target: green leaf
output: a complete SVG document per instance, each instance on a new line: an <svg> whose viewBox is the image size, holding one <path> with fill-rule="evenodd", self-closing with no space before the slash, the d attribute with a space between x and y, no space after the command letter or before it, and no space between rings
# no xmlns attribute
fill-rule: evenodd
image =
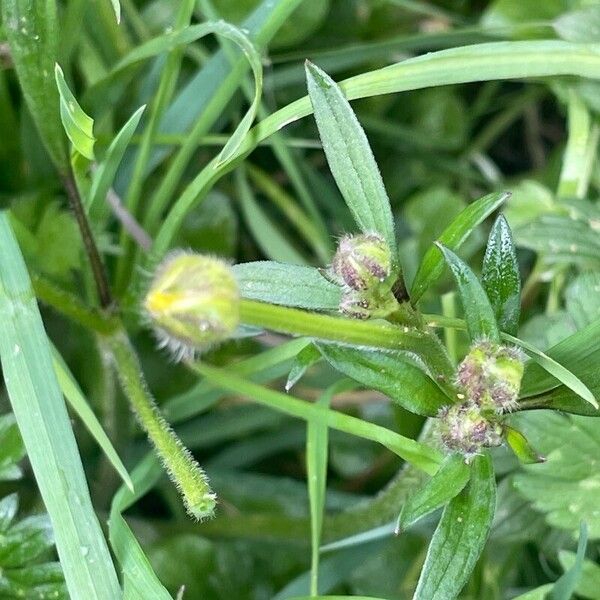
<svg viewBox="0 0 600 600"><path fill-rule="evenodd" d="M301 378L311 366L318 362L321 358L321 354L319 350L315 345L311 343L302 349L295 358L287 379L284 391L289 392L292 388Z"/></svg>
<svg viewBox="0 0 600 600"><path fill-rule="evenodd" d="M90 192L85 205L91 219L95 224L108 214L108 207L106 203L106 198L124 154L146 107L144 104L131 116L112 141L102 161L93 175Z"/></svg>
<svg viewBox="0 0 600 600"><path fill-rule="evenodd" d="M439 469L425 485L410 495L401 510L396 527L396 534L400 533L421 518L443 506L461 492L468 483L470 476L470 468L465 462L464 456L457 454L451 454L444 460Z"/></svg>
<svg viewBox="0 0 600 600"><path fill-rule="evenodd" d="M10 413L0 416L0 481L8 481L18 479L22 477L22 471L18 464L21 459L25 456L25 450L14 415Z"/></svg>
<svg viewBox="0 0 600 600"><path fill-rule="evenodd" d="M515 414L512 421L526 436L529 441L546 456L547 460L540 464L525 465L515 476L514 485L519 494L532 503L533 508L544 515L547 523L553 527L574 532L578 530L581 521L588 523L590 539L600 539L600 516L597 509L596 490L600 488L600 475L596 466L600 436L597 420L579 416L561 414L547 410Z"/></svg>
<svg viewBox="0 0 600 600"><path fill-rule="evenodd" d="M6 212L0 215L0 355L4 377L12 406L43 500L53 525L57 549L70 593L74 597L111 600L120 595L118 580L97 518L93 510L81 461L69 419L53 368L49 345L31 287L24 262L11 230ZM82 548L85 548L86 560L82 560Z"/></svg>
<svg viewBox="0 0 600 600"><path fill-rule="evenodd" d="M487 296L480 282L470 268L453 252L438 242L437 245L449 267L456 281L463 306L468 333L472 341L485 338L497 342L501 341L494 313Z"/></svg>
<svg viewBox="0 0 600 600"><path fill-rule="evenodd" d="M506 425L503 426L504 432L506 442L522 464L536 464L546 461L545 457L536 452L532 446L529 443L526 437L518 430Z"/></svg>
<svg viewBox="0 0 600 600"><path fill-rule="evenodd" d="M118 0L111 0L111 2L115 15L117 23L120 24L121 18L121 12L120 1Z"/></svg>
<svg viewBox="0 0 600 600"><path fill-rule="evenodd" d="M519 268L509 225L504 216L500 215L497 219L491 231L488 241L484 258L482 272L482 283L494 311L499 329L515 336L518 330L520 311L520 298L521 286Z"/></svg>
<svg viewBox="0 0 600 600"><path fill-rule="evenodd" d="M325 153L332 173L341 192L360 229L366 233L378 233L384 238L391 249L395 252L396 244L394 224L389 201L380 173L365 134L349 103L336 83L323 71L311 63L306 62L306 72L309 95Z"/></svg>
<svg viewBox="0 0 600 600"><path fill-rule="evenodd" d="M59 94L60 113L63 126L68 137L71 141L75 150L85 157L90 160L94 160L94 146L96 139L93 133L93 119L86 114L80 106L66 83L63 72L58 62L55 66L55 79Z"/></svg>
<svg viewBox="0 0 600 600"><path fill-rule="evenodd" d="M581 522L576 558L574 563L555 583L552 590L549 595L549 600L571 600L582 574L583 564L588 538L588 532L586 522Z"/></svg>
<svg viewBox="0 0 600 600"><path fill-rule="evenodd" d="M545 584L538 587L514 598L513 600L546 600L548 594L551 590L554 584Z"/></svg>
<svg viewBox="0 0 600 600"><path fill-rule="evenodd" d="M472 203L459 214L438 238L439 242L452 251L458 250L473 230L480 224L495 210L511 196L509 192L490 194ZM411 286L411 302L416 303L430 286L438 279L443 270L443 260L436 248L431 246L423 258Z"/></svg>
<svg viewBox="0 0 600 600"><path fill-rule="evenodd" d="M600 599L600 567L598 564L586 559L583 562L581 576L577 584L576 591L578 595L587 598L594 600ZM575 565L577 558L575 553L563 550L559 552L559 560L562 566L565 571L571 568Z"/></svg>
<svg viewBox="0 0 600 600"><path fill-rule="evenodd" d="M64 142L63 130L59 114L59 97L53 75L58 52L59 30L55 0L36 1L26 0L3 0L0 5L5 34L10 47L11 56L27 106L40 134L43 143L56 167L63 173L69 169L69 161Z"/></svg>
<svg viewBox="0 0 600 600"><path fill-rule="evenodd" d="M240 287L241 297L282 305L315 310L338 310L341 296L341 288L327 280L316 268L285 264L272 261L260 261L233 265L233 271Z"/></svg>
<svg viewBox="0 0 600 600"><path fill-rule="evenodd" d="M456 598L468 579L484 547L493 520L496 504L496 486L491 457L487 454L475 457L472 464L470 481L466 488L449 502L442 516L431 542L413 600L430 600L434 598L449 600Z"/></svg>
<svg viewBox="0 0 600 600"><path fill-rule="evenodd" d="M407 352L381 351L346 347L333 344L319 343L317 346L323 356L334 368L369 388L381 391L405 409L417 414L428 416L436 416L440 408L453 402L426 373L426 367L411 354Z"/></svg>
<svg viewBox="0 0 600 600"><path fill-rule="evenodd" d="M579 274L568 286L565 293L565 298L566 308L578 329L583 329L587 326L600 318L600 272L594 271Z"/></svg>
<svg viewBox="0 0 600 600"><path fill-rule="evenodd" d="M82 421L90 434L98 444L109 462L114 468L128 488L133 491L133 484L127 471L110 440L104 431L100 423L85 398L77 382L59 352L52 345L53 363L58 382L62 392L72 408Z"/></svg>
<svg viewBox="0 0 600 600"><path fill-rule="evenodd" d="M597 6L590 5L590 6L570 12L564 13L554 20L553 26L559 37L565 40L573 42L592 43L600 41L600 12Z"/></svg>

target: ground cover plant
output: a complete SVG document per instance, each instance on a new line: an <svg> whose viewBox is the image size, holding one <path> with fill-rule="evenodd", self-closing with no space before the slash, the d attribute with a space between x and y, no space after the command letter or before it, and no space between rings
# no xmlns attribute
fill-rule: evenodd
<svg viewBox="0 0 600 600"><path fill-rule="evenodd" d="M0 399L0 598L147 599L539 599L600 598L600 510L597 506L600 440L600 186L599 143L600 7L594 0L410 1L406 0L1 0L0 9L0 349L3 383Z"/></svg>

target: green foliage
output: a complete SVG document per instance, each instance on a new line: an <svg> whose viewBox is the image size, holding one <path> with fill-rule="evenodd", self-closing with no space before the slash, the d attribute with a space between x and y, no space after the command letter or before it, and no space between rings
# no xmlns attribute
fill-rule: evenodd
<svg viewBox="0 0 600 600"><path fill-rule="evenodd" d="M599 87L599 8L587 0L497 0L487 3L409 0L185 0L177 4L163 0L3 0L0 33L0 204L0 343L4 385L0 393L0 566L0 597L282 599L315 598L413 599L597 598L600 527L595 503L600 386ZM158 328L197 343L176 365L151 340L150 317ZM183 250L208 255L152 280L158 264ZM236 308L223 328L223 307L210 291L224 286ZM111 554L98 523L107 516ZM24 520L15 524L18 492ZM219 263L221 276L204 268ZM26 448L31 468L21 468Z"/></svg>

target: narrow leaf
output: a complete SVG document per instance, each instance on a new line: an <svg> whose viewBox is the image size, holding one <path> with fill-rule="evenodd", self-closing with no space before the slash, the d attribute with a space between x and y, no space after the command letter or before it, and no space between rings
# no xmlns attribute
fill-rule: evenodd
<svg viewBox="0 0 600 600"><path fill-rule="evenodd" d="M434 598L449 600L456 598L467 581L484 547L493 520L496 503L496 483L490 454L475 456L472 465L470 482L464 490L449 502L444 512L432 539L413 600L430 600Z"/></svg>
<svg viewBox="0 0 600 600"><path fill-rule="evenodd" d="M111 0L111 2L115 15L117 23L118 24L120 24L121 18L121 12L120 1L118 0Z"/></svg>
<svg viewBox="0 0 600 600"><path fill-rule="evenodd" d="M93 133L93 119L86 114L80 106L66 83L62 69L57 63L55 66L55 78L59 94L60 115L64 129L68 137L71 141L75 150L85 157L90 160L94 160L94 145L96 140Z"/></svg>
<svg viewBox="0 0 600 600"><path fill-rule="evenodd" d="M526 438L520 431L509 426L504 426L504 432L506 441L509 446L522 464L534 464L543 462L546 460L544 456L535 451Z"/></svg>
<svg viewBox="0 0 600 600"><path fill-rule="evenodd" d="M85 398L76 380L56 348L52 347L54 369L62 392L72 408L82 421L90 434L96 441L106 457L129 489L133 492L133 484L127 471L111 442Z"/></svg>
<svg viewBox="0 0 600 600"><path fill-rule="evenodd" d="M59 112L59 97L53 75L58 52L59 30L55 0L36 1L26 0L3 0L0 4L4 32L10 47L11 56L27 106L40 134L43 143L56 167L63 172L67 171L69 163Z"/></svg>
<svg viewBox="0 0 600 600"><path fill-rule="evenodd" d="M286 392L290 391L295 384L297 383L310 367L320 360L321 354L314 344L309 344L298 353L290 370L285 387Z"/></svg>
<svg viewBox="0 0 600 600"><path fill-rule="evenodd" d="M586 522L581 522L579 537L575 563L556 581L553 588L548 597L548 600L570 600L574 594L582 574L584 560L588 537L588 530Z"/></svg>
<svg viewBox="0 0 600 600"><path fill-rule="evenodd" d="M108 208L105 201L110 188L113 183L116 173L130 141L138 125L146 106L144 104L134 113L121 129L112 141L102 161L93 176L89 197L87 198L86 207L92 221L97 222L101 220L108 212Z"/></svg>
<svg viewBox="0 0 600 600"><path fill-rule="evenodd" d="M398 518L395 532L398 534L421 518L443 506L461 492L468 483L470 476L470 470L463 456L459 454L450 454L444 461L438 470L429 481L408 498L403 507Z"/></svg>
<svg viewBox="0 0 600 600"><path fill-rule="evenodd" d="M497 219L491 231L488 241L483 263L482 276L482 283L494 311L499 328L512 335L517 335L520 312L520 296L521 286L519 270L516 254L509 225L504 216L500 215Z"/></svg>
<svg viewBox="0 0 600 600"><path fill-rule="evenodd" d="M495 210L511 196L509 192L490 194L474 202L464 209L439 237L438 241L446 247L454 251L460 247L474 229L480 224ZM411 302L416 303L430 286L438 279L443 270L443 259L433 246L427 252L423 258L413 281L411 289Z"/></svg>
<svg viewBox="0 0 600 600"><path fill-rule="evenodd" d="M457 283L459 293L463 306L468 333L472 341L485 338L499 343L500 337L493 310L481 284L470 268L453 252L439 243L436 243L452 272Z"/></svg>
<svg viewBox="0 0 600 600"><path fill-rule="evenodd" d="M427 374L424 365L414 358L414 354L390 351L384 352L366 349L352 348L333 344L319 343L318 347L325 359L337 370L354 379L369 388L381 391L405 409L417 414L428 416L436 416L440 408L452 401Z"/></svg>
<svg viewBox="0 0 600 600"><path fill-rule="evenodd" d="M341 288L327 280L316 268L285 264L272 261L259 261L234 265L233 270L239 285L241 296L245 298L282 305L315 310L338 310L341 294Z"/></svg>
<svg viewBox="0 0 600 600"><path fill-rule="evenodd" d="M325 153L332 173L341 192L360 229L366 233L379 233L394 251L396 247L394 224L389 201L380 173L365 134L349 103L336 83L323 71L311 63L306 62L306 72L309 95Z"/></svg>
<svg viewBox="0 0 600 600"><path fill-rule="evenodd" d="M6 212L0 215L0 355L4 377L10 399L41 494L52 523L58 552L71 597L112 600L120 596L120 586L98 520L93 510L83 468L70 422L54 372L49 345L28 276L26 267L11 230Z"/></svg>

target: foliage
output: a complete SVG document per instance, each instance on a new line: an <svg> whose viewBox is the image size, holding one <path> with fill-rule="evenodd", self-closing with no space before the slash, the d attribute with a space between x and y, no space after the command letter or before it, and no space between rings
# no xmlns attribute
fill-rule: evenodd
<svg viewBox="0 0 600 600"><path fill-rule="evenodd" d="M414 599L598 598L600 521L597 508L600 376L600 175L599 162L600 8L587 0L493 0L487 3L409 0L96 0L2 0L0 18L0 353L3 380L0 411L0 596L10 598L329 598Z"/></svg>

